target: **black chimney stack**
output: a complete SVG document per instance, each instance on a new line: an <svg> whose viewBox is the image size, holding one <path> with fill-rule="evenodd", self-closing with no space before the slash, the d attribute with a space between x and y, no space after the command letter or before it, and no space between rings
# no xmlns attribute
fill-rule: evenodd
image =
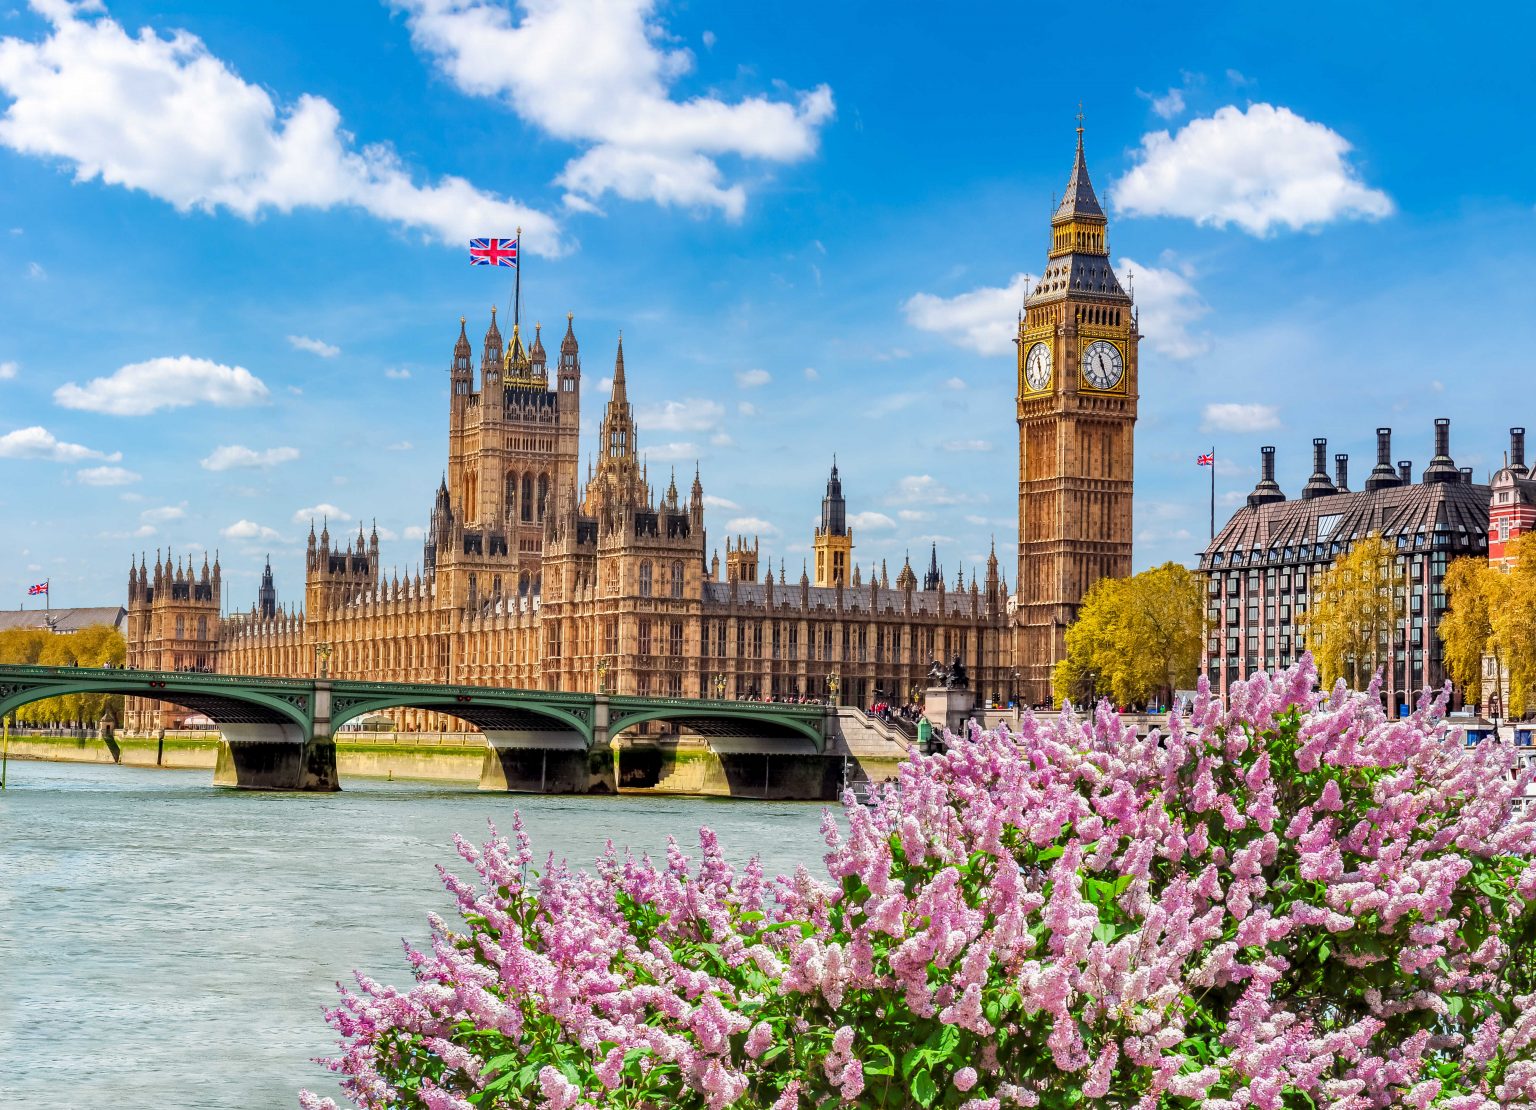
<svg viewBox="0 0 1536 1110"><path fill-rule="evenodd" d="M1460 474L1450 456L1449 449L1450 419L1446 418L1438 418L1434 421L1435 433L1435 453L1422 476L1424 483L1460 482Z"/></svg>
<svg viewBox="0 0 1536 1110"><path fill-rule="evenodd" d="M1461 481L1466 484L1472 484L1473 480L1473 468L1469 467L1460 468Z"/></svg>
<svg viewBox="0 0 1536 1110"><path fill-rule="evenodd" d="M1327 438L1313 438L1313 472L1304 487L1301 495L1304 500L1331 494L1337 491L1326 473Z"/></svg>
<svg viewBox="0 0 1536 1110"><path fill-rule="evenodd" d="M1525 429L1521 427L1511 427L1510 432L1510 452L1509 467L1521 472L1523 477L1528 471L1525 464Z"/></svg>
<svg viewBox="0 0 1536 1110"><path fill-rule="evenodd" d="M1412 484L1412 465L1411 460L1399 460L1397 465L1400 484Z"/></svg>
<svg viewBox="0 0 1536 1110"><path fill-rule="evenodd" d="M1377 441L1377 461L1364 486L1368 492L1401 484L1401 480L1397 472L1393 469L1391 461L1391 427L1378 427L1376 431Z"/></svg>
<svg viewBox="0 0 1536 1110"><path fill-rule="evenodd" d="M1349 455L1345 453L1339 453L1334 455L1335 463L1335 485L1339 493L1348 492L1348 467Z"/></svg>
<svg viewBox="0 0 1536 1110"><path fill-rule="evenodd" d="M1276 447L1264 445L1261 449L1261 479L1252 492L1248 495L1247 504L1251 507L1287 500L1275 479L1275 459Z"/></svg>

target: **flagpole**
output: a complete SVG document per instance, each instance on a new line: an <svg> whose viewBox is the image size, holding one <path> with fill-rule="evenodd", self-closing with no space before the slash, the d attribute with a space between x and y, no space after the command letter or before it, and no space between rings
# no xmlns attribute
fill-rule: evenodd
<svg viewBox="0 0 1536 1110"><path fill-rule="evenodd" d="M1215 465L1216 457L1214 444L1211 449L1210 486L1210 540L1214 541L1215 501Z"/></svg>
<svg viewBox="0 0 1536 1110"><path fill-rule="evenodd" d="M517 227L515 245L517 257L514 258L515 278L514 305L514 330L518 327L520 316L520 290L521 264L521 250L520 246L521 228Z"/></svg>

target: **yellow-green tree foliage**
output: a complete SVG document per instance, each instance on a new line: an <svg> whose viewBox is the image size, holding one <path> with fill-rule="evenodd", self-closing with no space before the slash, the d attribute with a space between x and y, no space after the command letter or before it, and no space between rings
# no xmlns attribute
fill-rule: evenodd
<svg viewBox="0 0 1536 1110"><path fill-rule="evenodd" d="M1306 644L1313 654L1323 683L1330 684L1342 678L1351 689L1362 689L1371 680L1376 670L1387 662L1396 621L1403 607L1397 594L1403 580L1392 547L1373 532L1336 558L1330 569L1320 574L1309 611Z"/></svg>
<svg viewBox="0 0 1536 1110"><path fill-rule="evenodd" d="M1482 664L1485 656L1492 655L1497 665L1501 665L1503 652L1494 631L1494 616L1506 605L1512 578L1501 569L1478 557L1463 557L1450 562L1444 581L1448 606L1439 623L1438 633L1443 643L1446 670L1451 680L1461 689L1466 702L1477 703L1482 700Z"/></svg>
<svg viewBox="0 0 1536 1110"><path fill-rule="evenodd" d="M1536 686L1536 533L1528 533L1515 540L1511 553L1515 561L1507 572L1495 567L1492 572L1504 580L1491 611L1492 642L1501 665L1508 671L1507 714L1516 717L1524 716L1532 701L1533 690Z"/></svg>
<svg viewBox="0 0 1536 1110"><path fill-rule="evenodd" d="M1187 568L1171 561L1126 579L1102 578L1088 590L1076 620L1066 633L1067 653L1053 672L1053 693L1058 704L1069 699L1080 703L1095 691L1123 705L1142 704L1155 700L1167 705L1175 689L1193 685L1198 671L1202 630L1202 591L1199 579Z"/></svg>
<svg viewBox="0 0 1536 1110"><path fill-rule="evenodd" d="M48 666L98 668L106 664L122 666L126 659L126 645L120 632L110 625L100 624L86 627L74 633L54 633L38 630L10 630L0 633L0 664L34 664ZM16 719L25 724L76 724L92 727L109 711L115 720L122 721L123 701L122 696L97 694L74 694L30 703L17 710Z"/></svg>

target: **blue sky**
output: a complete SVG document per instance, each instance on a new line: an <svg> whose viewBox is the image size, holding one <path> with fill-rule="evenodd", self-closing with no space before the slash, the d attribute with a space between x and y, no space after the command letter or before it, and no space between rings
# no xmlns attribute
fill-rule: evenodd
<svg viewBox="0 0 1536 1110"><path fill-rule="evenodd" d="M1536 267L1535 94L1523 76L1533 18L1516 4L1456 24L1383 4L1287 6L1186 4L1176 19L1145 5L686 5L627 0L547 0L511 6L465 0L265 5L0 0L0 584L1 605L21 604L28 583L51 578L57 606L118 601L131 552L222 550L232 607L251 604L262 555L270 550L285 599L299 598L309 512L329 512L334 530L378 519L387 563L413 569L446 449L446 370L461 313L478 341L511 273L469 268L462 240L525 228L524 313L555 330L571 310L582 347L584 423L599 418L619 330L654 480L702 467L711 543L750 530L797 576L835 449L864 566L937 547L948 574L982 565L994 536L1011 584L1016 527L1013 325L1022 277L1042 269L1052 199L1067 180L1080 98L1093 183L1110 212L1113 259L1142 304L1141 420L1137 429L1136 565L1191 559L1207 535L1206 483L1193 455L1216 445L1219 523L1254 482L1259 445L1278 444L1282 487L1300 490L1315 435L1367 471L1378 423L1396 428L1395 456L1427 462L1434 416L1453 419L1453 455L1482 475L1500 460L1508 424L1536 422L1524 405L1536 332L1527 286Z"/></svg>

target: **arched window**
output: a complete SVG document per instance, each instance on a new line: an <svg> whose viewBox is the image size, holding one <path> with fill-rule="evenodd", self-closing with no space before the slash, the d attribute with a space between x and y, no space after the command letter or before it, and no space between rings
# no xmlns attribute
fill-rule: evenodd
<svg viewBox="0 0 1536 1110"><path fill-rule="evenodd" d="M505 484L505 513L508 520L516 519L516 507L518 499L518 475L514 472L510 472L506 475Z"/></svg>
<svg viewBox="0 0 1536 1110"><path fill-rule="evenodd" d="M207 616L198 616L197 637L200 640L205 640L208 638L207 631Z"/></svg>
<svg viewBox="0 0 1536 1110"><path fill-rule="evenodd" d="M532 587L532 592L535 597L539 596L541 593L541 585L542 577L541 574L534 576Z"/></svg>
<svg viewBox="0 0 1536 1110"><path fill-rule="evenodd" d="M649 559L641 562L639 570L639 593L641 597L652 597L652 565Z"/></svg>
<svg viewBox="0 0 1536 1110"><path fill-rule="evenodd" d="M185 638L185 618L182 616L176 616L175 638L180 640Z"/></svg>
<svg viewBox="0 0 1536 1110"><path fill-rule="evenodd" d="M531 474L524 474L522 478L521 501L521 521L530 523L533 519L533 484Z"/></svg>
<svg viewBox="0 0 1536 1110"><path fill-rule="evenodd" d="M530 575L525 571L519 575L518 590L519 597L526 597L529 591L530 585Z"/></svg>
<svg viewBox="0 0 1536 1110"><path fill-rule="evenodd" d="M537 519L541 522L544 520L548 496L549 479L547 474L541 474L538 479Z"/></svg>
<svg viewBox="0 0 1536 1110"><path fill-rule="evenodd" d="M680 598L684 596L684 569L681 561L674 561L671 570L671 597Z"/></svg>

